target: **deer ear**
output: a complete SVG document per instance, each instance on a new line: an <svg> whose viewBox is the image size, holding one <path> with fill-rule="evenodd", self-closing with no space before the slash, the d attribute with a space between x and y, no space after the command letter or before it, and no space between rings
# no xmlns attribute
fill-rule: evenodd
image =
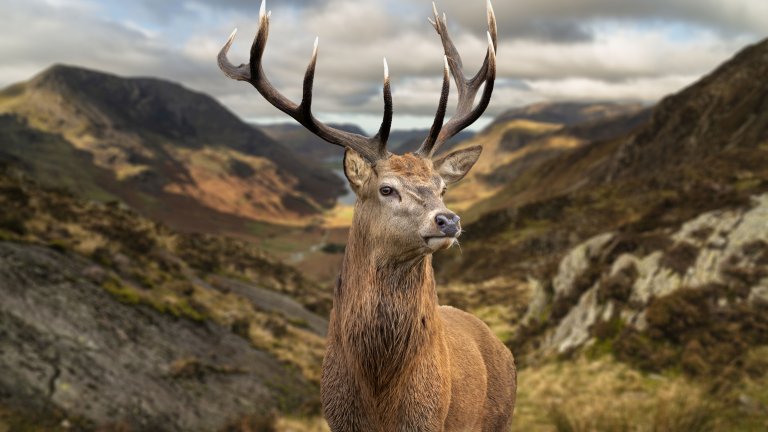
<svg viewBox="0 0 768 432"><path fill-rule="evenodd" d="M457 150L440 157L433 164L438 173L443 179L448 184L457 182L463 178L477 161L482 151L482 146L474 146L468 148Z"/></svg>
<svg viewBox="0 0 768 432"><path fill-rule="evenodd" d="M345 175L355 193L358 194L361 189L370 177L373 170L371 165L361 156L356 151L346 147L343 164Z"/></svg>

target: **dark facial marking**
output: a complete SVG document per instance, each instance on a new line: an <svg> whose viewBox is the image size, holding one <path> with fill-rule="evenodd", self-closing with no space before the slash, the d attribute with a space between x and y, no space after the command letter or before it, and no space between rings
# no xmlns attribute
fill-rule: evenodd
<svg viewBox="0 0 768 432"><path fill-rule="evenodd" d="M416 186L415 189L417 194L423 198L426 198L430 196L430 195L434 195L433 190L434 189L424 186Z"/></svg>

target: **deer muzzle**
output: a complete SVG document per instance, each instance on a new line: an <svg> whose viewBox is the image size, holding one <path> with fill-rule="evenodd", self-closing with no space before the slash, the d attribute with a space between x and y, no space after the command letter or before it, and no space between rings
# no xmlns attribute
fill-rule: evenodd
<svg viewBox="0 0 768 432"><path fill-rule="evenodd" d="M461 233L460 218L458 215L448 212L450 213L440 213L435 216L435 223L440 232L447 237L457 238Z"/></svg>

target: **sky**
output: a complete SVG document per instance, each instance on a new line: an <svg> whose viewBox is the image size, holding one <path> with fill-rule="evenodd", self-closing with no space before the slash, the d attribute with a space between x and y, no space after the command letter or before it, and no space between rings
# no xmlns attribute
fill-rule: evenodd
<svg viewBox="0 0 768 432"><path fill-rule="evenodd" d="M498 75L492 102L476 128L508 109L542 101L637 101L652 103L689 85L746 46L768 36L768 0L494 0L493 5L498 23ZM150 76L176 81L193 90L207 92L246 121L283 122L291 120L266 102L249 84L228 79L217 69L216 54L235 27L239 31L229 57L234 64L245 63L258 23L260 0L147 0L119 1L93 0L0 0L0 56L0 88L27 79L54 63L77 65L125 76ZM267 9L272 11L269 37L263 66L271 82L292 100L299 101L303 76L316 36L320 40L313 109L320 121L357 123L368 130L376 130L381 119L382 58L386 57L391 74L395 116L393 129L429 128L439 99L443 62L439 37L427 20L433 8L429 0L267 0ZM462 56L467 76L474 75L486 54L486 0L439 0L436 7L447 15L450 32Z"/></svg>

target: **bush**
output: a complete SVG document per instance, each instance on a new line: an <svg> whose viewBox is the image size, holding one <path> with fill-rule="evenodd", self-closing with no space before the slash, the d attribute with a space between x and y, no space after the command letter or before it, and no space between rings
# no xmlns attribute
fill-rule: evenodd
<svg viewBox="0 0 768 432"><path fill-rule="evenodd" d="M752 308L744 302L730 302L722 307L717 300L728 295L728 290L719 284L704 287L681 289L667 296L652 300L646 311L648 329L643 333L627 328L614 343L617 358L627 361L645 370L658 371L670 368L678 368L692 376L716 376L726 374L739 369L751 347L768 344L768 314L758 309Z"/></svg>
<svg viewBox="0 0 768 432"><path fill-rule="evenodd" d="M344 253L345 249L345 244L327 243L321 248L322 252L329 254L339 254Z"/></svg>
<svg viewBox="0 0 768 432"><path fill-rule="evenodd" d="M15 215L7 215L0 219L0 230L8 231L19 235L23 235L27 234L26 224L22 218Z"/></svg>

